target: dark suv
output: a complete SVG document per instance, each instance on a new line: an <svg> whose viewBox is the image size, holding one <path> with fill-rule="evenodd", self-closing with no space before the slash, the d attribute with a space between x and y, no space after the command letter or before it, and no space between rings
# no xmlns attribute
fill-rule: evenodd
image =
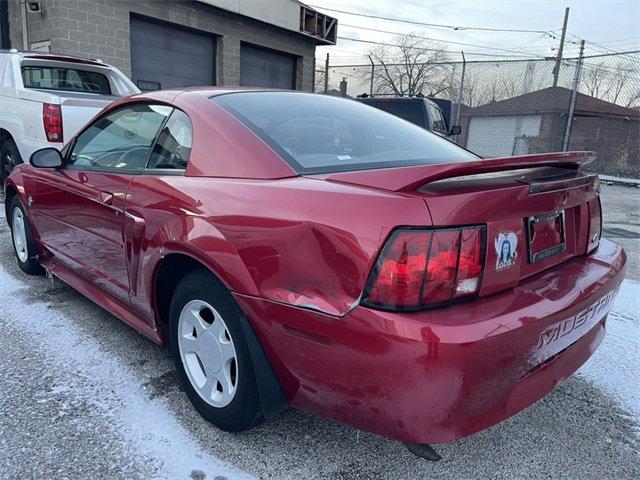
<svg viewBox="0 0 640 480"><path fill-rule="evenodd" d="M444 137L459 135L461 130L457 125L449 128L451 107L451 101L437 99L439 103L448 108L446 112L434 101L424 97L368 97L358 97L356 100L392 114L426 129Z"/></svg>

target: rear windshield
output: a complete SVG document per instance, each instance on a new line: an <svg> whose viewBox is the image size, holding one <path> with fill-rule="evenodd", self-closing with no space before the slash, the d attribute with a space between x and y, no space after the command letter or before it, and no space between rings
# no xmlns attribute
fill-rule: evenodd
<svg viewBox="0 0 640 480"><path fill-rule="evenodd" d="M460 162L479 159L475 155L440 137L397 117L355 101L319 95L290 92L239 92L211 98L250 129L277 152L299 173L317 173Z"/></svg>
<svg viewBox="0 0 640 480"><path fill-rule="evenodd" d="M362 102L366 104L392 114L421 127L427 127L425 120L426 119L426 115L424 111L423 103L421 100L415 101L400 100L382 99L377 100L369 100Z"/></svg>
<svg viewBox="0 0 640 480"><path fill-rule="evenodd" d="M106 75L96 72L74 68L41 66L23 66L21 70L22 72L23 83L26 88L48 89L109 95L112 93L109 81Z"/></svg>

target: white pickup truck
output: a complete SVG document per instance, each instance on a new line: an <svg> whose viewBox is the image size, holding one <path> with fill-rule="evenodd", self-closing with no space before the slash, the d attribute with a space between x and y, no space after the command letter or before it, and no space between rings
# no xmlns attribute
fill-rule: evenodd
<svg viewBox="0 0 640 480"><path fill-rule="evenodd" d="M120 70L99 61L37 52L20 52L11 50L0 52L0 182L4 180L14 166L28 160L34 151L47 147L62 148L65 140L72 138L75 133L105 106L121 97L141 92Z"/></svg>

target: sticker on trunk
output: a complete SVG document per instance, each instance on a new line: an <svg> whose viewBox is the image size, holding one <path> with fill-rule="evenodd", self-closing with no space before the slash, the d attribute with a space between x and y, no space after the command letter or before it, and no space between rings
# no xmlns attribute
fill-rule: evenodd
<svg viewBox="0 0 640 480"><path fill-rule="evenodd" d="M494 241L494 245L497 256L496 265L496 270L499 271L510 268L515 264L517 256L517 246L518 242L516 234L510 231L499 233Z"/></svg>

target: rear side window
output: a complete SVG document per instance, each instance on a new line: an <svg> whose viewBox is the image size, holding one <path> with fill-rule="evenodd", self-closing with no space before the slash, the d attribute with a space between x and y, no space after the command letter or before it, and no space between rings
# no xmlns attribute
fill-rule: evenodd
<svg viewBox="0 0 640 480"><path fill-rule="evenodd" d="M289 92L240 92L212 97L214 101L243 123L272 148L299 173L318 173L461 162L478 159L479 157L430 132L394 116L356 101L320 95Z"/></svg>
<svg viewBox="0 0 640 480"><path fill-rule="evenodd" d="M174 110L171 116L163 128L153 149L147 168L152 169L185 169L189 160L192 144L192 128L190 120L186 114L178 110Z"/></svg>
<svg viewBox="0 0 640 480"><path fill-rule="evenodd" d="M21 70L22 74L23 83L26 88L48 89L77 92L82 92L108 95L112 94L110 83L106 75L97 72L84 70L75 68L40 66L23 66Z"/></svg>

